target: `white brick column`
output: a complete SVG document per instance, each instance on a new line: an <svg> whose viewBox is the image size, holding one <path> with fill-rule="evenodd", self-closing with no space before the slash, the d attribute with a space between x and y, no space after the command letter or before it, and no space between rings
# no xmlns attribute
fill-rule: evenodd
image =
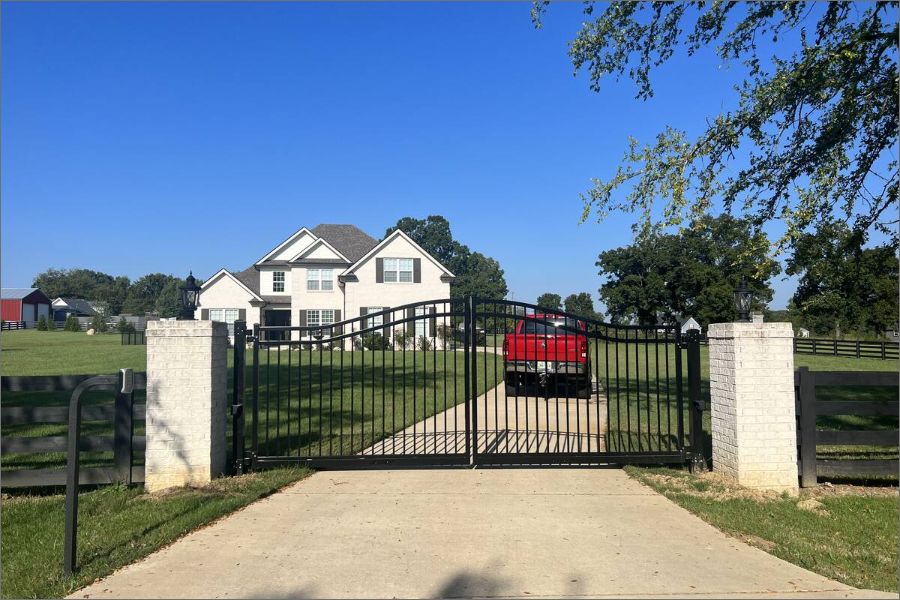
<svg viewBox="0 0 900 600"><path fill-rule="evenodd" d="M790 323L722 323L710 325L708 332L709 348L713 468L736 479L739 484L750 487L795 493L798 489L793 350L793 331Z"/></svg>
<svg viewBox="0 0 900 600"><path fill-rule="evenodd" d="M212 321L152 321L147 323L147 399L146 422L145 487L150 492L170 487L205 483L224 472L226 460L227 355L228 337L226 324Z"/></svg>

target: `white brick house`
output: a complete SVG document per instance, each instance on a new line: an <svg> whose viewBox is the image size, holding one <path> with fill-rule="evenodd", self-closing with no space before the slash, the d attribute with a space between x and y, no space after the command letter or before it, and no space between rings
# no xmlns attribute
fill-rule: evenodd
<svg viewBox="0 0 900 600"><path fill-rule="evenodd" d="M233 273L223 268L207 279L201 289L196 318L231 323L239 318L248 324L309 326L324 325L358 317L381 310L421 301L449 298L453 274L399 229L380 242L351 224L322 224L310 229L302 228L246 269Z"/></svg>

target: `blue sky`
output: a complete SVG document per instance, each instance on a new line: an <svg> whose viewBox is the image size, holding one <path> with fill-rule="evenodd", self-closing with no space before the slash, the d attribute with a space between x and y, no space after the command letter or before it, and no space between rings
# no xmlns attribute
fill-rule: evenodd
<svg viewBox="0 0 900 600"><path fill-rule="evenodd" d="M602 223L578 224L583 208L578 194L589 188L591 178L611 175L631 135L645 142L668 123L696 134L706 117L733 105L739 67L723 68L711 52L674 60L654 73L655 98L637 102L633 83L609 81L599 95L589 90L585 73L575 77L565 50L583 18L578 4L552 5L540 32L531 27L528 4L305 4L3 3L2 8L2 286L26 286L44 269L83 267L134 278L152 271L206 277L222 267L243 269L297 229L323 222L356 224L377 238L402 216L445 215L457 239L500 261L515 299L532 301L543 291L597 293L600 281L595 264L599 251L630 243L632 217L617 215ZM795 284L778 278L773 308L784 306Z"/></svg>

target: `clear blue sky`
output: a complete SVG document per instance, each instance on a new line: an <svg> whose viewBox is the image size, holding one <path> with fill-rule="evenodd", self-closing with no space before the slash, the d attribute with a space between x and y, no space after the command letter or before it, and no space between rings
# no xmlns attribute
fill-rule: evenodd
<svg viewBox="0 0 900 600"><path fill-rule="evenodd" d="M597 253L630 242L632 218L618 215L603 223L578 224L582 209L579 193L589 188L591 177L608 177L620 159L629 134L645 142L668 123L696 134L706 117L735 104L731 86L741 72L723 67L712 53L672 61L654 75L656 98L640 103L631 81L609 82L599 95L590 91L584 73L575 78L565 50L582 20L581 4L553 5L540 32L531 27L528 4L303 4L3 3L2 8L2 286L26 286L44 269L83 267L134 278L152 271L206 277L221 267L244 268L298 228L322 223L354 223L378 238L402 216L447 216L457 239L500 261L515 299L533 301L542 291L598 293ZM778 279L773 308L784 306L795 284Z"/></svg>

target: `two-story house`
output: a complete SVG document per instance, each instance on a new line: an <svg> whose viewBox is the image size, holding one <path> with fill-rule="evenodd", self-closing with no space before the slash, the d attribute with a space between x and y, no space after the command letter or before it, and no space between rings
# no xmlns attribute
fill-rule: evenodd
<svg viewBox="0 0 900 600"><path fill-rule="evenodd" d="M379 242L355 226L347 224L321 224L311 229L302 228L246 269L235 273L222 269L206 280L201 289L197 318L232 323L240 318L249 324L314 326L331 324L386 309L420 301L449 298L453 274L399 229ZM415 335L429 335L418 330Z"/></svg>

